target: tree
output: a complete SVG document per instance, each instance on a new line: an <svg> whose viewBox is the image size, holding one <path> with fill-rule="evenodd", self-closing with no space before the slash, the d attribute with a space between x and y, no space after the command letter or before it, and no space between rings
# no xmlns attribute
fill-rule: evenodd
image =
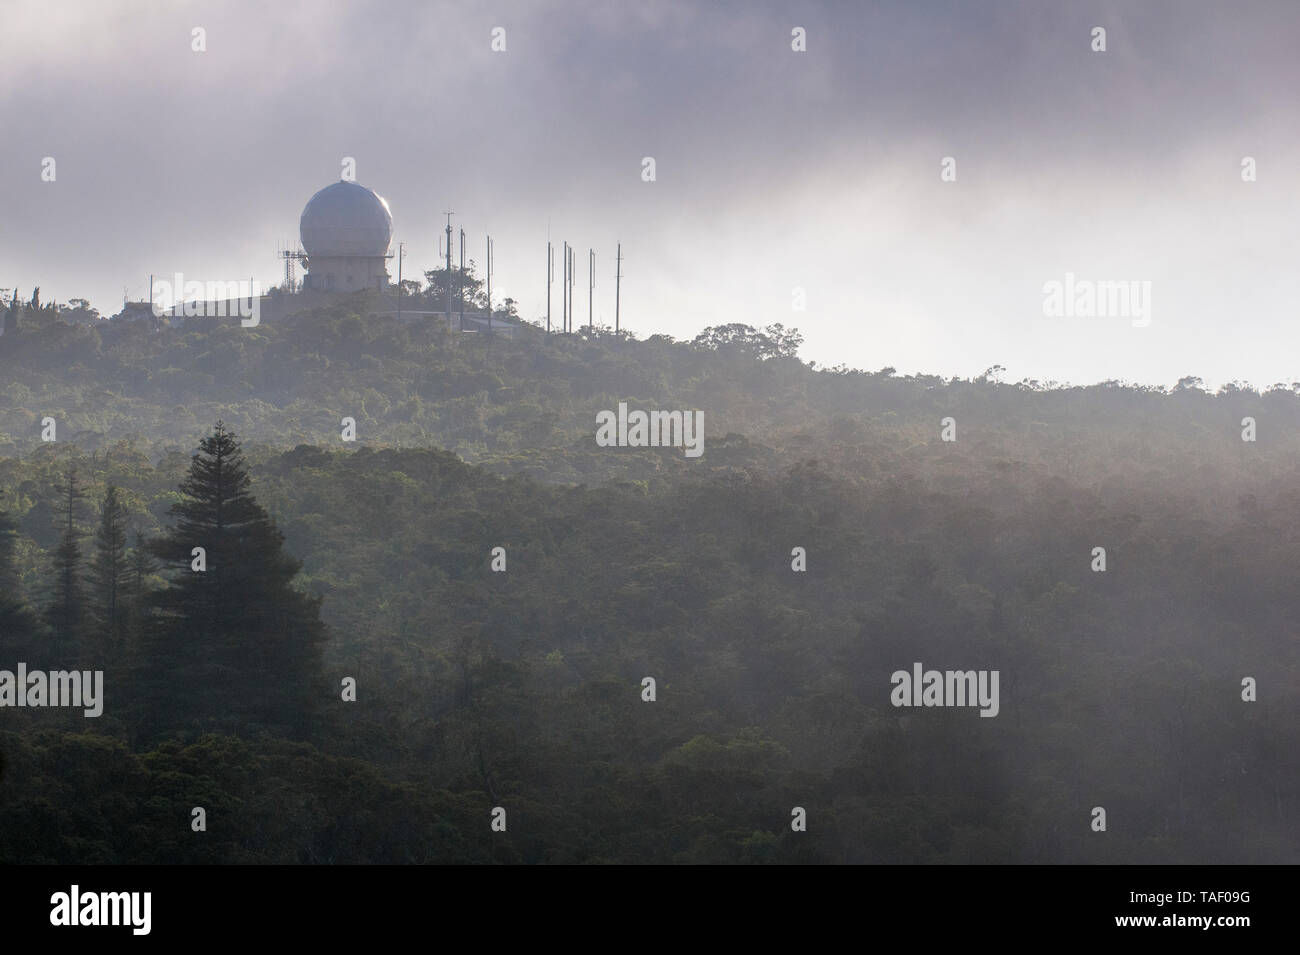
<svg viewBox="0 0 1300 955"><path fill-rule="evenodd" d="M453 314L459 309L462 295L465 311L484 311L487 306L483 280L475 276L473 260L462 270L454 264L449 275L445 268L427 271L424 273L427 284L425 291L431 302L432 307L437 310L445 310L447 301L448 284L450 281L451 299L451 306Z"/></svg>
<svg viewBox="0 0 1300 955"><path fill-rule="evenodd" d="M786 330L782 323L776 323L765 327L765 336L767 343L767 353L762 357L796 358L798 351L804 341L802 334L796 329Z"/></svg>
<svg viewBox="0 0 1300 955"><path fill-rule="evenodd" d="M773 324L761 332L751 326L739 322L720 326L712 326L705 329L691 342L694 346L711 350L749 355L763 360L771 358L795 358L804 338L797 329L786 330L782 324Z"/></svg>
<svg viewBox="0 0 1300 955"><path fill-rule="evenodd" d="M319 601L291 588L301 563L282 551L283 538L267 513L250 494L250 476L236 436L218 422L211 436L204 438L179 489L183 498L169 509L176 524L150 548L171 572L169 587L158 596L162 642L149 664L162 667L171 704L203 721L221 713L237 723L301 725L308 721L318 695L320 656L325 634L319 615ZM152 687L162 689L156 674Z"/></svg>
<svg viewBox="0 0 1300 955"><path fill-rule="evenodd" d="M93 323L101 319L99 311L92 307L91 303L85 298L71 298L67 304L68 311L61 318L67 322L78 322Z"/></svg>
<svg viewBox="0 0 1300 955"><path fill-rule="evenodd" d="M152 554L149 539L137 531L128 558L128 564L122 590L122 601L126 632L139 635L147 618L150 590L150 579L158 570L158 565Z"/></svg>
<svg viewBox="0 0 1300 955"><path fill-rule="evenodd" d="M76 466L70 466L64 478L55 482L54 489L60 501L58 515L63 528L62 538L54 556L54 584L48 614L48 621L58 642L68 649L79 640L84 632L87 611L82 575L82 553L79 541L81 534L78 521L79 508L86 497L86 492L78 477Z"/></svg>
<svg viewBox="0 0 1300 955"><path fill-rule="evenodd" d="M17 527L6 510L0 508L0 602L16 601L19 588L18 574L14 563L17 538Z"/></svg>
<svg viewBox="0 0 1300 955"><path fill-rule="evenodd" d="M95 541L95 559L91 569L92 611L98 632L100 649L105 659L120 657L125 644L126 611L124 593L128 569L126 541L126 512L117 487L109 483L103 502L100 522Z"/></svg>
<svg viewBox="0 0 1300 955"><path fill-rule="evenodd" d="M19 577L15 562L15 546L17 542L17 527L6 510L0 508L0 645L6 654L24 655L32 648L38 629L37 620L20 596Z"/></svg>
<svg viewBox="0 0 1300 955"><path fill-rule="evenodd" d="M5 335L12 335L18 333L20 326L20 316L21 304L17 289L15 289L4 318L4 331Z"/></svg>

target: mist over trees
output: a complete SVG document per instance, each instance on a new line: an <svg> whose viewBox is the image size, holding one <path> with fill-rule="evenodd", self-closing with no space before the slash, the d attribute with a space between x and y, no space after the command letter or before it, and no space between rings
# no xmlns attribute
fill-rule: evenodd
<svg viewBox="0 0 1300 955"><path fill-rule="evenodd" d="M60 709L0 709L0 860L32 862L1297 862L1300 710L1292 623L1300 609L1289 568L1300 560L1300 388L1230 386L1211 396L1191 374L1171 388L1003 383L996 367L969 381L814 367L799 361L797 330L709 327L689 343L597 331L549 338L529 327L516 340L449 334L434 320L368 318L361 295L272 327L192 318L176 329L119 320L30 331L0 337L0 668L103 666L107 701L100 719ZM617 405L704 411L704 455L688 460L679 448L597 448L594 414ZM923 666L1001 671L1000 712L892 706L890 674ZM196 804L223 822L195 840L186 813ZM492 807L508 810L507 832L489 831ZM44 417L58 421L58 441L39 440ZM1106 833L1089 828L1094 806L1108 812ZM792 807L807 809L807 831L791 829ZM341 440L342 417L356 419L357 441ZM1246 677L1258 681L1257 701L1242 700ZM956 441L943 441L940 420L952 416Z"/></svg>

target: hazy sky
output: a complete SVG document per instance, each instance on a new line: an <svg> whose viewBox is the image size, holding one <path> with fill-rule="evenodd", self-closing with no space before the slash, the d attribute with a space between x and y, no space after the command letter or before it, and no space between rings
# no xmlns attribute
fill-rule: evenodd
<svg viewBox="0 0 1300 955"><path fill-rule="evenodd" d="M1173 382L1185 374L1265 385L1299 379L1300 2L1101 1L1097 2L610 2L516 3L0 0L0 287L41 285L43 300L87 297L106 314L147 295L149 274L279 283L278 244L295 239L301 207L355 156L358 181L389 199L410 274L436 266L443 209L453 209L480 264L485 232L495 237L495 289L517 298L526 317L544 316L546 238L580 247L577 321L586 323L586 247L597 249L596 319L613 325L615 241L624 243L623 323L637 332L691 337L707 324L784 322L805 332L804 357L826 363L970 377L999 362L1010 380ZM1044 315L1044 282L1076 280L1151 282L1149 325L1125 316ZM956 182L940 181L942 157L956 158ZM57 181L41 182L42 159L56 159ZM792 28L806 29L806 53L791 50ZM1106 53L1092 52L1094 26L1106 28ZM191 51L193 28L205 28L207 52ZM1256 159L1257 182L1241 181L1245 156ZM505 28L506 52L491 51L491 31ZM657 181L641 180L645 156L655 157ZM794 311L794 288L805 289L806 311Z"/></svg>

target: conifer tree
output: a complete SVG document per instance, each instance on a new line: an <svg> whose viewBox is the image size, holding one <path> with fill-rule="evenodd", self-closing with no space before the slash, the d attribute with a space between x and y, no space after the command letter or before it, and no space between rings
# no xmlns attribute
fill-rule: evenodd
<svg viewBox="0 0 1300 955"><path fill-rule="evenodd" d="M120 658L125 645L126 609L124 595L128 571L126 539L126 511L117 488L109 483L103 502L100 522L95 541L95 557L91 570L92 609L98 637L97 648L103 659Z"/></svg>
<svg viewBox="0 0 1300 955"><path fill-rule="evenodd" d="M138 637L149 609L149 579L158 569L148 538L137 530L134 539L134 543L128 554L128 565L123 584L122 597L127 632Z"/></svg>
<svg viewBox="0 0 1300 955"><path fill-rule="evenodd" d="M267 513L251 495L249 471L235 436L219 421L212 435L203 440L180 487L182 498L169 510L176 524L151 547L170 572L170 585L158 598L163 637L156 661L176 676L171 685L175 707L203 721L220 715L236 721L290 727L308 722L319 694L319 665L325 630L319 616L319 600L298 592L290 586L301 564L282 550L283 538Z"/></svg>
<svg viewBox="0 0 1300 955"><path fill-rule="evenodd" d="M6 510L0 508L0 646L6 654L26 654L31 647L38 629L36 619L21 597L15 555L18 528Z"/></svg>
<svg viewBox="0 0 1300 955"><path fill-rule="evenodd" d="M54 556L54 574L51 601L48 610L48 621L56 639L64 648L72 648L83 635L87 609L82 574L83 557L79 541L81 534L77 519L80 506L86 497L86 492L78 476L75 466L70 466L64 478L55 482L54 488L59 499L59 521L63 528L63 535Z"/></svg>

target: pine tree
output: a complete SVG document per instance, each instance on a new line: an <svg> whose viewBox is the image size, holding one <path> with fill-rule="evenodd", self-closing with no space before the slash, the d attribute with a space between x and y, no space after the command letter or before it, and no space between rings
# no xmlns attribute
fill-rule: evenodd
<svg viewBox="0 0 1300 955"><path fill-rule="evenodd" d="M32 649L38 629L37 621L21 597L15 554L17 539L17 527L6 510L0 508L0 645L7 658L11 653L21 660Z"/></svg>
<svg viewBox="0 0 1300 955"><path fill-rule="evenodd" d="M310 720L319 691L320 656L325 633L319 614L319 601L291 588L301 564L282 551L283 538L268 515L249 492L250 476L236 437L219 421L212 435L203 440L180 487L182 498L169 511L176 524L151 548L171 571L170 585L158 599L165 637L156 658L179 677L171 682L173 706L201 720L220 714L233 720L290 727ZM195 549L202 548L206 569L199 570Z"/></svg>
<svg viewBox="0 0 1300 955"><path fill-rule="evenodd" d="M124 595L128 571L126 539L126 511L117 488L109 483L104 499L100 522L95 541L95 557L91 572L92 608L98 636L98 648L101 660L120 659L125 646L126 609Z"/></svg>
<svg viewBox="0 0 1300 955"><path fill-rule="evenodd" d="M154 613L155 596L151 579L159 568L152 552L152 542L137 529L132 547L127 555L127 567L122 586L121 601L124 637L120 655L115 655L111 661L123 689L121 712L126 723L132 727L131 737L134 742L156 730L160 712L176 694L176 676L166 672L164 650L174 648L159 638L158 620Z"/></svg>
<svg viewBox="0 0 1300 955"><path fill-rule="evenodd" d="M75 466L70 466L63 480L56 480L54 488L60 500L60 522L63 526L63 535L54 557L54 580L51 601L48 611L48 621L56 639L65 649L71 649L83 635L87 609L82 578L82 552L79 542L80 534L77 519L80 504L85 500L86 492L78 477Z"/></svg>
<svg viewBox="0 0 1300 955"><path fill-rule="evenodd" d="M123 583L122 600L127 633L139 636L149 609L149 578L159 570L151 549L149 539L137 530L133 545L128 556L128 569Z"/></svg>

